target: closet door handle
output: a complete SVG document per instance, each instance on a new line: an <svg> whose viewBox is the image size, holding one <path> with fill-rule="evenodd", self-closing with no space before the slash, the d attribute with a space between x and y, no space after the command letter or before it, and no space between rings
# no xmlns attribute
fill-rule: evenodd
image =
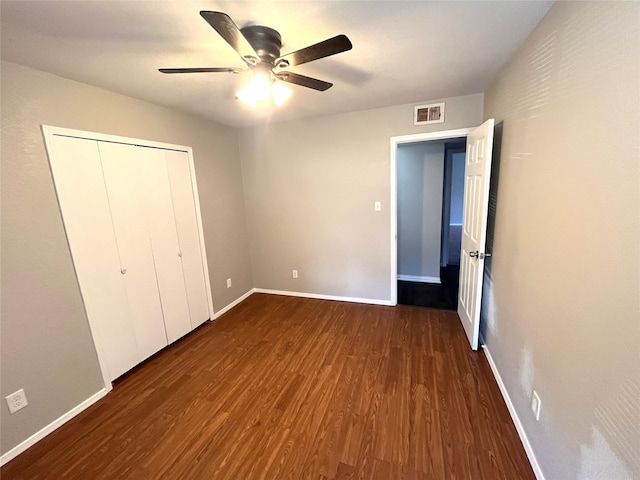
<svg viewBox="0 0 640 480"><path fill-rule="evenodd" d="M182 253L180 252L178 252L178 257L182 257Z"/></svg>
<svg viewBox="0 0 640 480"><path fill-rule="evenodd" d="M121 270L121 274L124 274L122 275L126 274L127 270L123 268Z"/></svg>

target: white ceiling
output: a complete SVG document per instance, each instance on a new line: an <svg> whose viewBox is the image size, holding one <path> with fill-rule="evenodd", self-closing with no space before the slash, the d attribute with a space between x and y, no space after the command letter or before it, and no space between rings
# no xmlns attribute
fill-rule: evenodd
<svg viewBox="0 0 640 480"><path fill-rule="evenodd" d="M279 121L347 112L482 92L551 6L552 1L288 1L66 1L2 0L0 4L2 58L17 63L151 102L193 113L230 126L247 126L264 120ZM247 79L246 75L222 73L178 75L163 75L156 70L160 67L242 67L243 63L235 52L199 15L199 10L217 10L229 14L240 27L250 24L267 25L279 31L283 38L282 55L341 33L348 35L354 46L351 51L292 68L295 72L335 83L327 92L319 92L292 85L293 95L281 108L251 109L233 98Z"/></svg>

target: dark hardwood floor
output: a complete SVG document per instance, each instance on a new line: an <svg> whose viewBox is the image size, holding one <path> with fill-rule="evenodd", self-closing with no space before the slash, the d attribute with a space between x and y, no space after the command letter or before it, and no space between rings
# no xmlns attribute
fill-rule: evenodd
<svg viewBox="0 0 640 480"><path fill-rule="evenodd" d="M451 310L457 311L458 299L459 275L459 265L449 265L440 269L441 284L437 284L408 281L403 281L399 280L397 283L397 300L398 304L431 308Z"/></svg>
<svg viewBox="0 0 640 480"><path fill-rule="evenodd" d="M205 325L120 379L110 394L0 469L1 479L324 479L535 479L483 352L471 352L455 312L403 306L397 308L255 294L217 321Z"/></svg>

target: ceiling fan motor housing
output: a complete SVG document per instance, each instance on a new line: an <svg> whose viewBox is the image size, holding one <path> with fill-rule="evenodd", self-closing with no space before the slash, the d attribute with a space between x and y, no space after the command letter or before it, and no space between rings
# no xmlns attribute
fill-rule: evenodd
<svg viewBox="0 0 640 480"><path fill-rule="evenodd" d="M265 26L253 25L240 29L241 32L257 53L261 61L267 63L273 67L276 59L280 57L280 50L282 46L281 36L278 31Z"/></svg>

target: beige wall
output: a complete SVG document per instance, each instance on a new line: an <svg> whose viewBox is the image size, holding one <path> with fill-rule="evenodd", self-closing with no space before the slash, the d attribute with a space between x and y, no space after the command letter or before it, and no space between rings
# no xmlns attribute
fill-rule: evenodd
<svg viewBox="0 0 640 480"><path fill-rule="evenodd" d="M438 131L475 126L481 124L483 94L443 99L446 103L446 123L416 127L412 123L413 105L404 105L244 129L239 134L255 287L259 288L380 300L390 300L390 219L389 215L390 181L390 137L415 133ZM382 212L374 212L374 201L382 201ZM299 279L292 279L291 269L299 270Z"/></svg>
<svg viewBox="0 0 640 480"><path fill-rule="evenodd" d="M433 141L398 145L397 153L397 274L423 277L440 278L440 272L444 162L444 142Z"/></svg>
<svg viewBox="0 0 640 480"><path fill-rule="evenodd" d="M2 62L1 80L2 134L1 200L2 204L1 341L2 369L0 398L24 387L29 403L28 407L10 416L5 404L1 409L1 452L4 453L101 389L102 380L72 264L54 191L40 127L44 124L191 146L194 154L215 311L219 310L253 287L252 281L245 222L242 185L235 130L188 115L10 63ZM227 290L225 281L230 276L234 286Z"/></svg>
<svg viewBox="0 0 640 480"><path fill-rule="evenodd" d="M484 116L504 123L491 289L486 341L520 417L547 480L640 478L640 47L640 3L557 2L486 92ZM531 388L538 390L542 403L541 420L536 422L529 410Z"/></svg>

